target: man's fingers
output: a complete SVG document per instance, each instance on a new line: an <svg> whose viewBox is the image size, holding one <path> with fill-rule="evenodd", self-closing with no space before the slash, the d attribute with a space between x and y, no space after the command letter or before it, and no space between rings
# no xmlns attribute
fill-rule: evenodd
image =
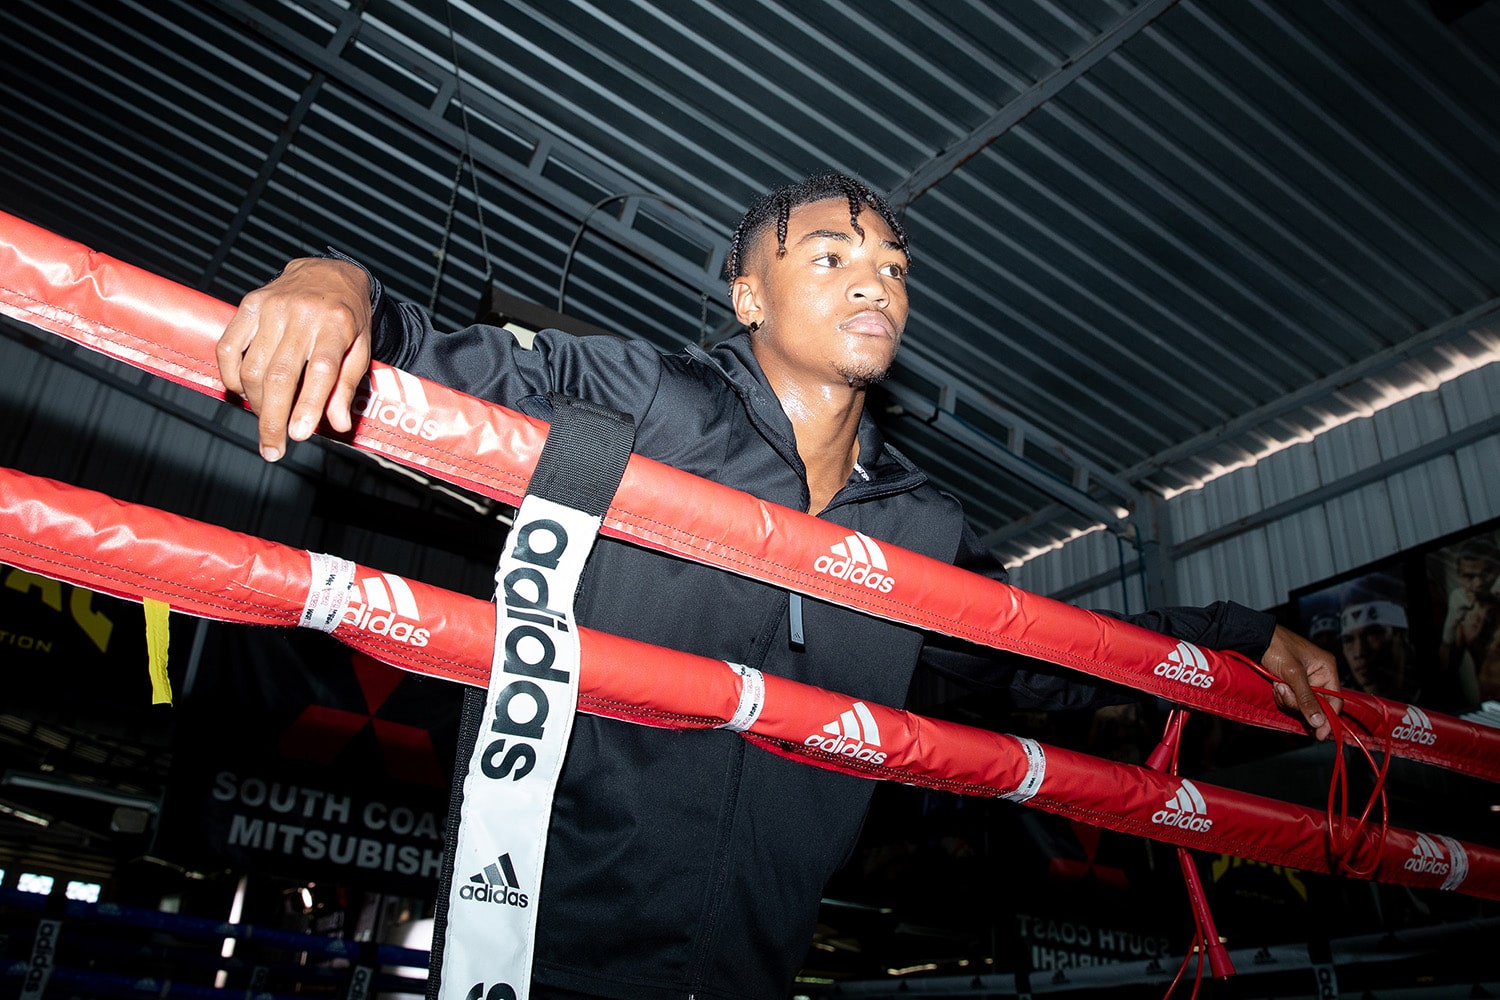
<svg viewBox="0 0 1500 1000"><path fill-rule="evenodd" d="M354 396L370 365L370 342L368 337L361 336L343 357L336 385L325 410L331 426L339 432L346 432L352 428L352 416L351 409Z"/></svg>
<svg viewBox="0 0 1500 1000"><path fill-rule="evenodd" d="M259 417L259 433L262 456L269 461L277 461L285 453L288 424L293 405L298 398L307 354L306 338L294 328L286 330L278 343L271 349L262 337L247 352L244 365L247 396Z"/></svg>
<svg viewBox="0 0 1500 1000"><path fill-rule="evenodd" d="M254 336L258 325L256 310L249 303L242 303L228 324L216 347L216 355L222 381L229 392L244 396L244 387L241 374L241 364L244 352Z"/></svg>
<svg viewBox="0 0 1500 1000"><path fill-rule="evenodd" d="M1274 686L1274 695L1278 705L1287 710L1300 714L1315 731L1322 729L1327 723L1322 707L1313 691L1302 676L1300 670L1295 668L1281 673L1289 680L1279 681Z"/></svg>
<svg viewBox="0 0 1500 1000"><path fill-rule="evenodd" d="M353 264L320 258L305 258L289 262L279 277L266 286L248 294L226 328L216 351L225 388L242 395L257 415L262 456L274 462L285 453L288 438L301 441L311 436L325 414L337 429L348 430L353 394L369 362L369 284L364 272Z"/></svg>
<svg viewBox="0 0 1500 1000"><path fill-rule="evenodd" d="M1283 708L1300 713L1318 739L1325 739L1332 733L1332 726L1313 688L1318 687L1332 691L1340 690L1332 656L1310 641L1278 625L1263 662L1279 679L1273 688L1275 699ZM1336 699L1331 699L1327 710L1337 712L1342 705Z"/></svg>
<svg viewBox="0 0 1500 1000"><path fill-rule="evenodd" d="M350 407L354 393L369 365L368 313L361 315L341 302L330 303L325 301L319 303L316 311L295 317L299 328L308 331L303 338L308 345L300 390L291 418L290 435L295 440L304 440L311 435L325 415L336 430L347 431L351 424Z"/></svg>
<svg viewBox="0 0 1500 1000"><path fill-rule="evenodd" d="M345 345L342 339L319 338L314 340L302 372L301 387L292 413L288 431L291 438L298 441L306 440L313 434L326 409L333 410L345 359Z"/></svg>
<svg viewBox="0 0 1500 1000"><path fill-rule="evenodd" d="M1291 671L1290 685L1293 693L1293 706L1303 717L1319 739L1325 738L1331 729L1318 699L1302 670Z"/></svg>

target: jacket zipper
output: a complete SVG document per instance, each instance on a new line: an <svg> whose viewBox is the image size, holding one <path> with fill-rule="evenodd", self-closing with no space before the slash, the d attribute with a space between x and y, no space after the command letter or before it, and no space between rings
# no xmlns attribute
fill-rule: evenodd
<svg viewBox="0 0 1500 1000"><path fill-rule="evenodd" d="M718 933L725 886L729 876L732 843L747 745L745 740L736 740L732 772L726 776L730 793L726 797L724 818L713 847L714 877L708 890L707 907L694 951L688 1000L694 1000L704 987L712 963L713 943ZM772 642L767 638L756 656L747 658L747 666L764 667ZM772 633L781 614L779 610L767 618L765 628Z"/></svg>
<svg viewBox="0 0 1500 1000"><path fill-rule="evenodd" d="M482 729L487 698L486 689L466 687L463 696L453 773L449 793L449 814L445 823L443 864L440 869L431 957L432 969L441 970L459 830L459 813L470 756ZM440 983L440 975L429 976L426 1000L437 1000Z"/></svg>

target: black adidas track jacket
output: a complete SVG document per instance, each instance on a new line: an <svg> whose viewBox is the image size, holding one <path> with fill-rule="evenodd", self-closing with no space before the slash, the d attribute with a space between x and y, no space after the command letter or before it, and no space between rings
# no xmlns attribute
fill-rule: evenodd
<svg viewBox="0 0 1500 1000"><path fill-rule="evenodd" d="M811 940L823 886L855 844L874 783L773 756L727 731L670 732L580 714L555 801L540 905L535 981L543 986L621 1000L763 1000L786 996ZM544 419L547 391L559 391L628 413L637 421L637 453L794 509L806 510L809 496L789 423L742 334L711 350L664 356L644 343L543 332L528 352L505 330L478 326L446 334L432 331L422 311L386 298L377 287L373 350L380 361ZM880 703L901 706L924 648L922 632L813 600L802 602L803 643L790 642L787 591L601 537L586 570L577 603L578 622L588 627L749 666ZM955 500L937 490L907 459L886 444L867 413L859 428L860 466L821 516L851 530L1003 579L1005 569L980 550ZM1123 700L1120 694L1031 661L959 648L949 641L925 656L937 668L1010 689L1017 703L1035 707L1079 707ZM1171 609L1133 618L1138 623L1209 647L1263 654L1274 626L1269 616L1227 603L1203 609Z"/></svg>

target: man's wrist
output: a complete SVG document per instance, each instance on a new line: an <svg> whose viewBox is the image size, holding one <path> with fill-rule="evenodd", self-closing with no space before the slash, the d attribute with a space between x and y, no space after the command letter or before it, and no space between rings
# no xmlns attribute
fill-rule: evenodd
<svg viewBox="0 0 1500 1000"><path fill-rule="evenodd" d="M1274 615L1231 601L1223 601L1224 610L1219 632L1226 637L1234 637L1233 648L1257 661L1263 658L1274 637L1276 626Z"/></svg>
<svg viewBox="0 0 1500 1000"><path fill-rule="evenodd" d="M365 276L368 283L369 293L369 303L373 312L383 294L383 288L381 284L371 271L361 262L336 248L329 246L323 256L328 259L337 260L357 267Z"/></svg>

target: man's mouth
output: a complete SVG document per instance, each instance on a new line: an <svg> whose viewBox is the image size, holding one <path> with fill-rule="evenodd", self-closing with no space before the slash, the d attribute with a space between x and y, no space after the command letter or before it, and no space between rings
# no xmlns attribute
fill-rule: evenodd
<svg viewBox="0 0 1500 1000"><path fill-rule="evenodd" d="M852 333L864 335L894 337L896 332L893 324L888 316L883 312L871 309L861 311L840 324L840 329Z"/></svg>

